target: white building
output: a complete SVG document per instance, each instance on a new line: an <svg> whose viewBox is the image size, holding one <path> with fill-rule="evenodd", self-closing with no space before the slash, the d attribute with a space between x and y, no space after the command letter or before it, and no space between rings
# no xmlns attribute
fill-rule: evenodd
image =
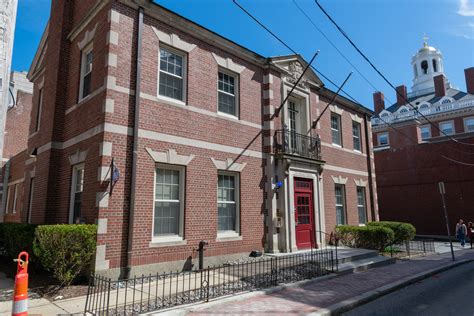
<svg viewBox="0 0 474 316"><path fill-rule="evenodd" d="M10 77L15 26L17 10L17 0L0 0L0 166L4 163L3 151L4 135L6 113L9 105L11 96L9 91L10 85Z"/></svg>

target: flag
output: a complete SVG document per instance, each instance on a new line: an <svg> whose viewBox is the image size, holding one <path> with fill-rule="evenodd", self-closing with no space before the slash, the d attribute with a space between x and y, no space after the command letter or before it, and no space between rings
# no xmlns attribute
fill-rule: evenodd
<svg viewBox="0 0 474 316"><path fill-rule="evenodd" d="M112 160L112 172L111 181L113 185L117 182L119 181L120 177L120 172L118 168L114 162L114 160Z"/></svg>

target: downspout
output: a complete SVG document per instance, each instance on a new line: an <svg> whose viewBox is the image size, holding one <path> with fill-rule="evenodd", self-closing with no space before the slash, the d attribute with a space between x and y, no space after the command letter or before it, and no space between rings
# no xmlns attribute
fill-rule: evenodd
<svg viewBox="0 0 474 316"><path fill-rule="evenodd" d="M364 116L365 142L366 142L367 164L368 171L369 185L370 203L371 211L371 217L372 221L376 221L375 206L374 196L373 179L373 174L371 160L371 155L369 137L368 120L368 116L366 113Z"/></svg>
<svg viewBox="0 0 474 316"><path fill-rule="evenodd" d="M136 74L135 97L133 136L133 146L132 167L130 195L130 202L128 218L128 239L126 259L127 265L125 272L125 277L129 279L132 265L131 263L132 253L134 220L136 187L137 169L138 156L139 130L139 121L140 97L141 75L142 51L143 21L143 8L139 6L138 11L137 45L136 58Z"/></svg>

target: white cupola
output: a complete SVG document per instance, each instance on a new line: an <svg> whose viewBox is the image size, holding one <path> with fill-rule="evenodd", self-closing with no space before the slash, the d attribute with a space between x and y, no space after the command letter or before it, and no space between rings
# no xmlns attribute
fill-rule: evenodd
<svg viewBox="0 0 474 316"><path fill-rule="evenodd" d="M446 76L444 73L443 57L440 51L427 43L428 37L424 36L423 39L424 41L423 46L412 58L412 64L414 75L412 90L412 94L419 95L434 91L434 82L433 78L438 75L442 74ZM446 77L446 85L449 86L449 83Z"/></svg>

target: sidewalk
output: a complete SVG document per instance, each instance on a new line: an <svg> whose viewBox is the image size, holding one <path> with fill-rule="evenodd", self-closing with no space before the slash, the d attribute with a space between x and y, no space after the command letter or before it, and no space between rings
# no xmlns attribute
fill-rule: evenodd
<svg viewBox="0 0 474 316"><path fill-rule="evenodd" d="M201 304L177 309L173 311L162 311L167 314L184 315L225 314L244 315L248 314L259 315L300 315L305 314L328 315L332 312L336 311L340 312L349 307L354 307L363 302L368 301L399 288L441 271L474 259L474 250L467 249L460 251L459 247L456 247L456 261L452 263L450 251L441 254L404 261L400 261L395 264L358 273L339 276L334 278L302 282L296 286L292 286L270 293L257 292Z"/></svg>

